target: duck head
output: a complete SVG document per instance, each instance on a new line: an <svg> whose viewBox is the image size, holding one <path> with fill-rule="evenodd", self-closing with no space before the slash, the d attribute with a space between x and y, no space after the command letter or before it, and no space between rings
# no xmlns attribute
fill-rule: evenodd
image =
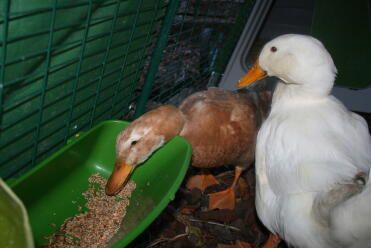
<svg viewBox="0 0 371 248"><path fill-rule="evenodd" d="M257 61L252 68L237 84L238 87L246 86L267 76L275 76L281 79L284 84L294 86L305 90L314 94L328 94L332 89L337 71L331 56L320 41L310 36L291 34L286 34L278 37L272 40L265 45L262 50Z"/></svg>
<svg viewBox="0 0 371 248"><path fill-rule="evenodd" d="M177 135L182 129L184 122L183 118L179 110L175 106L169 105L165 105L148 112L137 119L117 136L116 143L116 160L113 172L107 182L105 190L107 195L113 195L119 192L124 185L126 184L127 180L136 167L148 159L153 153L156 150L162 146L168 141Z"/></svg>

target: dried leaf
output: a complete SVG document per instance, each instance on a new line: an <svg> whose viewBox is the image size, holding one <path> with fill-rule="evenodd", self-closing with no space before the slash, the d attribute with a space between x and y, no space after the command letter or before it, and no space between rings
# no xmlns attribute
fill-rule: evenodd
<svg viewBox="0 0 371 248"><path fill-rule="evenodd" d="M238 240L237 240L235 244L231 245L222 244L218 244L217 248L252 248L252 246L248 243Z"/></svg>
<svg viewBox="0 0 371 248"><path fill-rule="evenodd" d="M218 180L211 174L209 173L204 173L206 174L196 175L194 176L189 179L185 187L191 190L195 188L202 190L200 191L205 191L206 188L212 185L219 184Z"/></svg>
<svg viewBox="0 0 371 248"><path fill-rule="evenodd" d="M249 244L249 243L238 240L236 242L237 247L240 248L253 248L252 245Z"/></svg>
<svg viewBox="0 0 371 248"><path fill-rule="evenodd" d="M186 214L188 215L193 213L197 208L195 208L191 206L185 206L185 207L179 210L181 214Z"/></svg>

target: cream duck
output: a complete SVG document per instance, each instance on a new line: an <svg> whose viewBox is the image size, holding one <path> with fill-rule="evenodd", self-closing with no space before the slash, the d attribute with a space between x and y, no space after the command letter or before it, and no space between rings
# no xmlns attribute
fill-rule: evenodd
<svg viewBox="0 0 371 248"><path fill-rule="evenodd" d="M110 195L117 193L136 166L147 160L155 150L177 135L182 136L192 144L192 165L201 168L211 168L231 164L235 166L235 178L231 187L226 190L209 195L209 208L226 208L233 209L235 202L234 194L238 179L242 171L251 165L254 157L257 129L261 121L261 112L266 110L261 107L258 109L250 93L233 92L217 88L209 88L208 90L195 93L184 100L178 108L172 105L164 105L146 113L136 120L118 135L116 145L116 164L106 186L106 193ZM218 181L209 174L203 174L190 179L188 187L198 187L202 189Z"/></svg>

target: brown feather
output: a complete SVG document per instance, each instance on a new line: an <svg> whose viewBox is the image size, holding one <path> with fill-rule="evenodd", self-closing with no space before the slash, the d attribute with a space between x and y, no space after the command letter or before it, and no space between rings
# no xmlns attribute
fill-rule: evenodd
<svg viewBox="0 0 371 248"><path fill-rule="evenodd" d="M187 139L192 145L193 151L192 164L197 167L206 168L215 167L230 164L245 168L249 166L254 159L255 146L257 131L260 120L257 112L257 108L251 98L246 94L238 93L216 88L211 88L206 91L196 93L185 99L179 108L183 115L186 121L180 135Z"/></svg>

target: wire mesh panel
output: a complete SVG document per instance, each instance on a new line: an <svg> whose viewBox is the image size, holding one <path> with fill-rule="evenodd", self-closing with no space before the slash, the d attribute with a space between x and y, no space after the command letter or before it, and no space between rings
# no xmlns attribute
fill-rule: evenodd
<svg viewBox="0 0 371 248"><path fill-rule="evenodd" d="M1 35L0 66L0 176L6 178L19 174L28 169L60 148L71 136L80 131L91 127L102 120L119 118L123 116L133 98L136 85L143 72L143 65L152 48L151 48L166 11L168 0L28 0L27 1L3 0L0 4L0 29Z"/></svg>
<svg viewBox="0 0 371 248"><path fill-rule="evenodd" d="M147 109L153 108L159 104L165 103L178 104L187 96L196 91L204 89L208 86L215 86L218 82L218 78L214 77L216 72L220 73L223 71L226 64L240 35L255 1L251 0L182 0L179 7L175 18L173 22L166 46L163 52L162 57L157 74L152 86L152 92L147 103Z"/></svg>
<svg viewBox="0 0 371 248"><path fill-rule="evenodd" d="M157 70L155 80L148 80L152 86L150 98L140 97L147 105L147 109L166 103L177 104L187 96L196 91L218 83L214 72L221 72L231 53L253 4L255 0L179 0L158 0L2 0L0 6L0 176L6 178L22 173L50 155L65 144L71 136L82 130L86 130L102 120L124 118L129 120L133 113L129 110L129 106L136 104L139 98L146 90L142 90L148 69ZM149 67L157 53L162 58L159 65ZM176 5L178 8L175 18L168 13L174 13ZM167 42L161 55L162 41ZM171 24L170 34L166 39L167 31Z"/></svg>

